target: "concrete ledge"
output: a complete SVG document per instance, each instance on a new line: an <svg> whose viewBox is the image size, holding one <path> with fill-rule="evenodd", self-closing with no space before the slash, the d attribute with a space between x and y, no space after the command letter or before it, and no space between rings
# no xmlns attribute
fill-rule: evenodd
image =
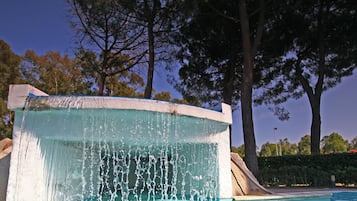
<svg viewBox="0 0 357 201"><path fill-rule="evenodd" d="M8 109L12 110L18 108L22 108L26 105L25 104L27 97L32 96L49 96L46 93L30 85L26 84L21 84L17 85L11 85L9 86L8 105L7 103Z"/></svg>
<svg viewBox="0 0 357 201"><path fill-rule="evenodd" d="M136 110L151 111L165 113L169 113L173 115L183 115L212 120L219 122L223 122L228 124L232 124L232 116L230 106L226 104L222 103L222 112L211 110L193 106L162 101L155 100L143 99L121 97L81 96L51 96L47 98L31 98L31 105L35 106L37 110L53 108L67 108L106 109L104 108L113 109Z"/></svg>
<svg viewBox="0 0 357 201"><path fill-rule="evenodd" d="M215 111L193 106L162 101L143 99L119 97L91 96L50 96L47 98L36 98L30 99L34 104L40 106L36 109L61 108L102 108L119 109L142 110L169 113L176 115L183 115L201 118L208 119L229 124L232 124L232 114L230 105L222 103L222 112ZM10 85L9 89L8 106L10 110L20 109L24 108L27 97L32 96L49 96L46 93L30 85Z"/></svg>

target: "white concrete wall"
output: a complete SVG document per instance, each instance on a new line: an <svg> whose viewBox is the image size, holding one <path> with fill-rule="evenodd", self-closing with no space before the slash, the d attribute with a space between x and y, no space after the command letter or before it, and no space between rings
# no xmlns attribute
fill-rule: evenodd
<svg viewBox="0 0 357 201"><path fill-rule="evenodd" d="M226 131L218 135L217 134L218 142L218 156L219 164L218 162L219 174L219 183L220 183L219 187L220 193L219 198L227 199L232 198L232 187L231 176L230 155L230 133L228 128Z"/></svg>
<svg viewBox="0 0 357 201"><path fill-rule="evenodd" d="M43 196L45 188L44 171L45 168L43 158L41 155L41 149L37 138L30 133L20 133L20 128L14 128L13 148L11 160L10 165L8 185L6 201L46 201L47 199Z"/></svg>

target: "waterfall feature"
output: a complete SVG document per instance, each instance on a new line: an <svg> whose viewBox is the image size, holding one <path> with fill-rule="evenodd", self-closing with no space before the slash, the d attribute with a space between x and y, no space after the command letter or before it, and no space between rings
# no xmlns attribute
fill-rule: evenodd
<svg viewBox="0 0 357 201"><path fill-rule="evenodd" d="M219 155L228 152L228 166L229 164L229 149L222 149L220 144L227 136L228 123L181 114L175 110L168 112L163 112L152 110L144 110L128 109L120 98L90 97L34 97L27 100L25 109L15 109L15 124L13 134L14 143L11 163L7 197L7 201L67 201L148 200L218 200L222 198L229 198L231 192L225 192L225 184L221 184L225 177L230 174L222 173L221 167L227 165L225 157ZM172 104L161 101L160 105ZM94 105L98 106L89 107L85 104ZM143 104L149 101L144 99Z"/></svg>

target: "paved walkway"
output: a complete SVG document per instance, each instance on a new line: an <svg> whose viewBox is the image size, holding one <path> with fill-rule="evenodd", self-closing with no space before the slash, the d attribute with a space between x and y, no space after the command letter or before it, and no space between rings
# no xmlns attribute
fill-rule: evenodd
<svg viewBox="0 0 357 201"><path fill-rule="evenodd" d="M357 188L270 188L269 190L275 193L271 195L253 196L235 196L234 199L237 200L259 200L270 199L291 198L299 198L315 196L330 196L335 192L347 192L345 191L357 192Z"/></svg>

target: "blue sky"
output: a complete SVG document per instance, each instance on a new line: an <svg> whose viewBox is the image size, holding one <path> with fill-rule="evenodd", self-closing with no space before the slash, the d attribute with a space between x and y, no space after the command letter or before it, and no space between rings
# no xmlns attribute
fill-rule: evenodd
<svg viewBox="0 0 357 201"><path fill-rule="evenodd" d="M0 38L6 41L11 47L14 52L21 55L28 49L33 49L39 54L43 54L47 51L51 50L60 52L71 55L74 51L75 45L74 31L70 27L68 16L68 9L66 4L66 0L2 0L0 3ZM325 92L322 97L322 106L321 110L322 122L322 136L328 135L334 132L340 133L345 139L350 140L357 136L357 70L354 75L343 79L341 84ZM310 107L305 95L300 100L291 100L285 104L290 113L290 119L283 122L279 121L266 107L262 106L254 108L254 113L255 133L258 146L268 141L274 142L278 139L288 138L290 142L297 143L303 135L310 133L311 117ZM157 69L154 79L154 88L158 91L165 91L170 90L173 96L179 96L166 81L166 72L162 69ZM234 113L233 138L233 144L237 146L243 144L243 138L240 115L240 109ZM273 134L273 128L277 128L277 139Z"/></svg>

